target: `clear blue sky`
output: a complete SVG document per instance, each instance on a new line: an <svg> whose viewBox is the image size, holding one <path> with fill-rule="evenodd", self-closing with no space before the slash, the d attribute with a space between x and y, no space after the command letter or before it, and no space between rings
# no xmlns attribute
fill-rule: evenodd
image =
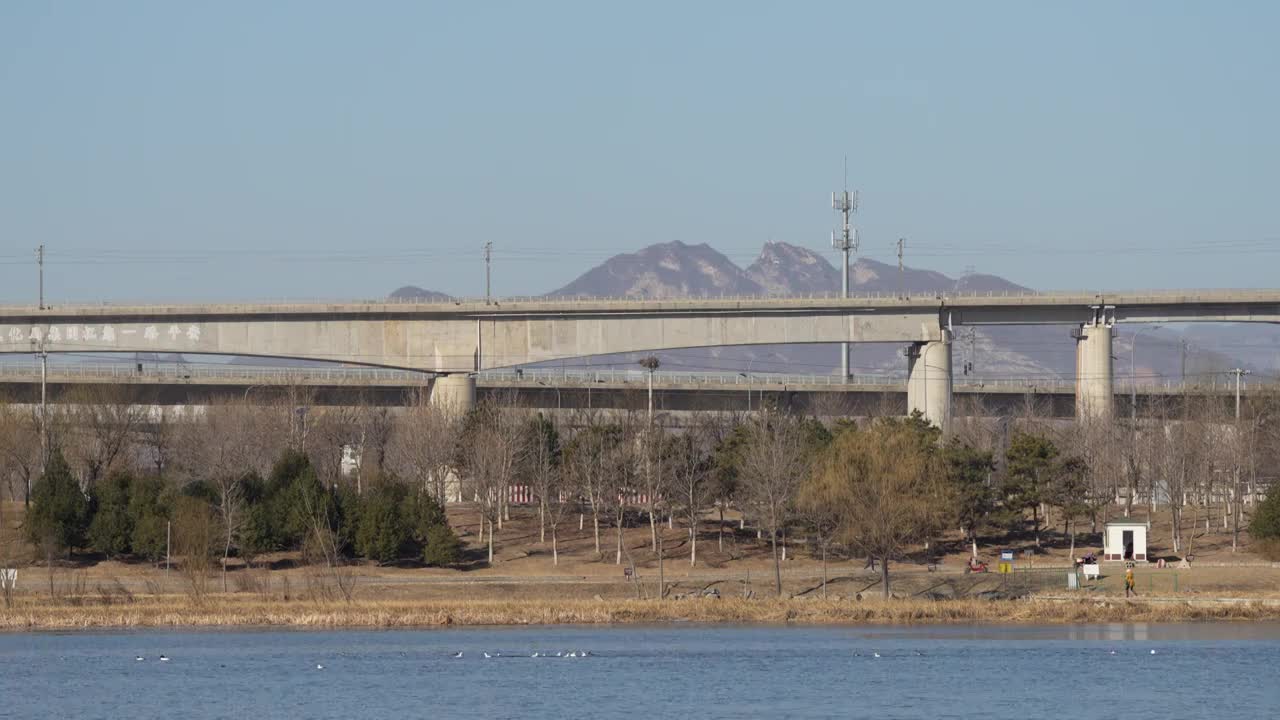
<svg viewBox="0 0 1280 720"><path fill-rule="evenodd" d="M609 255L664 241L708 242L745 265L769 236L829 252L829 193L841 183L841 157L848 153L850 184L862 192L865 254L889 260L896 237L908 237L908 263L956 274L968 265L1037 287L1276 287L1279 253L1280 3L952 3L623 3L9 2L0 11L0 301L24 301L36 294L31 248L49 246L48 295L55 300L376 296L407 282L462 295L483 292L482 242L495 241L495 289L502 294L547 292Z"/></svg>

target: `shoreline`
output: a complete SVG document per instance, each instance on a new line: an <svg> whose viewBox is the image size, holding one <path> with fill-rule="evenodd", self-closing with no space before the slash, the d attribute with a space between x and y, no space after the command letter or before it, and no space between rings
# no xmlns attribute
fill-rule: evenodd
<svg viewBox="0 0 1280 720"><path fill-rule="evenodd" d="M162 596L112 604L53 603L33 597L15 598L14 607L0 610L0 632L99 630L105 629L178 628L230 629L234 628L371 629L421 629L484 626L647 624L884 625L1005 623L1021 625L1088 624L1123 622L1239 622L1280 621L1280 601L1260 599L1194 600L1158 597L1133 599L1047 597L1011 600L825 600L749 599L643 600L548 600L400 601L355 599L351 601L278 600L229 596L210 597L197 604L186 598Z"/></svg>

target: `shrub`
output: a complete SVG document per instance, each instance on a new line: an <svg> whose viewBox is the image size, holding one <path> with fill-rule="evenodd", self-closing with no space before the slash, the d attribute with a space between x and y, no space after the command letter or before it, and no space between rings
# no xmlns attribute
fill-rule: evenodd
<svg viewBox="0 0 1280 720"><path fill-rule="evenodd" d="M88 537L89 547L110 557L118 557L130 553L134 524L129 512L130 487L134 479L126 473L118 472L112 474L105 480L97 484L94 493L96 504L96 509L88 529Z"/></svg>
<svg viewBox="0 0 1280 720"><path fill-rule="evenodd" d="M136 477L130 486L128 512L132 525L132 534L130 542L133 553L154 562L161 559L165 556L167 548L171 498L162 479L154 477Z"/></svg>
<svg viewBox="0 0 1280 720"><path fill-rule="evenodd" d="M423 550L423 559L426 564L443 567L454 565L461 559L462 549L460 540L447 524L441 523L431 527L427 533L425 546Z"/></svg>
<svg viewBox="0 0 1280 720"><path fill-rule="evenodd" d="M37 545L43 545L49 554L84 546L86 534L91 517L91 510L89 500L72 474L60 449L53 449L44 473L32 489L31 508L27 516L26 527L29 539Z"/></svg>
<svg viewBox="0 0 1280 720"><path fill-rule="evenodd" d="M1266 498L1255 510L1249 527L1249 533L1257 540L1280 540L1280 483L1271 488Z"/></svg>
<svg viewBox="0 0 1280 720"><path fill-rule="evenodd" d="M385 483L371 489L362 500L356 536L356 549L359 554L378 563L387 563L399 558L403 547L412 539L410 528L404 520L401 507L405 499L406 492L404 487L396 483Z"/></svg>

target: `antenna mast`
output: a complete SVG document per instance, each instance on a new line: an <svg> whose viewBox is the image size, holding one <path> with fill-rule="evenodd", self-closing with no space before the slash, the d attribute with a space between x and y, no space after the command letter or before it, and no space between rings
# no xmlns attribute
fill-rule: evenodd
<svg viewBox="0 0 1280 720"><path fill-rule="evenodd" d="M832 231L832 246L843 253L842 280L842 298L848 298L849 288L850 258L851 251L856 253L858 246L858 239L856 229L852 227L850 217L858 208L858 192L848 190L847 171L847 155L844 164L844 190L832 194L832 208L841 215L842 223L841 231ZM841 368L842 376L846 381L849 377L849 344L844 341L841 345Z"/></svg>

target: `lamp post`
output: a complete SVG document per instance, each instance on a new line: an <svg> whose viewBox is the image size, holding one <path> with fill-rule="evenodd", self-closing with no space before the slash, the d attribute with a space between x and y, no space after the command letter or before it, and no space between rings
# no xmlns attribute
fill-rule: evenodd
<svg viewBox="0 0 1280 720"><path fill-rule="evenodd" d="M1136 331L1131 342L1131 362L1130 373L1131 395L1131 421L1136 423L1136 348L1138 338L1143 332L1161 329L1161 325L1151 325Z"/></svg>
<svg viewBox="0 0 1280 720"><path fill-rule="evenodd" d="M639 361L639 365L648 371L648 420L652 425L653 413L653 375L660 365L659 359L655 356L649 356Z"/></svg>

